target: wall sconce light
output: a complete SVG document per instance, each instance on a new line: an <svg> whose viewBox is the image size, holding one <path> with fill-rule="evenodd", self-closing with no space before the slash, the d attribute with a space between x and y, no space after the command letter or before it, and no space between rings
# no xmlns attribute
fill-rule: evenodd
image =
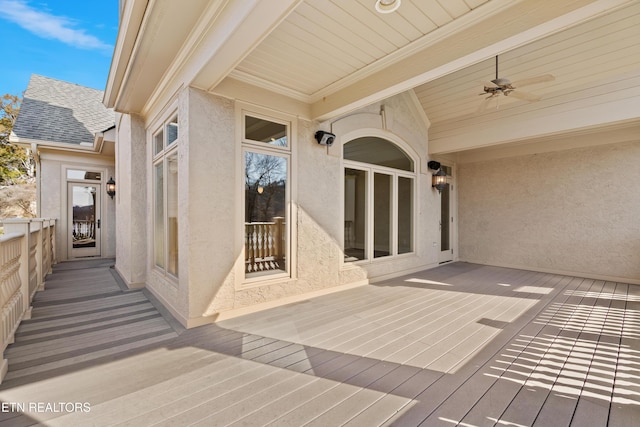
<svg viewBox="0 0 640 427"><path fill-rule="evenodd" d="M428 162L428 167L433 170L438 170L432 177L432 187L436 188L440 194L447 184L447 176L445 172L441 168L441 163L433 160Z"/></svg>
<svg viewBox="0 0 640 427"><path fill-rule="evenodd" d="M441 169L439 171L432 175L432 187L437 188L439 194L446 187L447 183L447 177L445 172Z"/></svg>
<svg viewBox="0 0 640 427"><path fill-rule="evenodd" d="M109 196L113 199L113 198L116 193L116 184L112 177L110 177L106 184L106 191Z"/></svg>

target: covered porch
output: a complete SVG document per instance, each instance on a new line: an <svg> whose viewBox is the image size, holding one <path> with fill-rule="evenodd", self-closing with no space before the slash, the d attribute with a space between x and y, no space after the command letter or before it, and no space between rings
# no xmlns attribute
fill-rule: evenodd
<svg viewBox="0 0 640 427"><path fill-rule="evenodd" d="M59 263L33 302L32 318L22 322L5 354L10 368L0 388L2 425L192 425L421 425L632 426L640 419L640 288L634 285L466 263L451 263L429 270L187 330L169 317L145 290L125 290L105 261Z"/></svg>

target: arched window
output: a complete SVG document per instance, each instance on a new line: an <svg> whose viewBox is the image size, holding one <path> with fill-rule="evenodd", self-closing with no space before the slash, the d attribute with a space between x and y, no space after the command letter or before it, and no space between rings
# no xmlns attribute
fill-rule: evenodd
<svg viewBox="0 0 640 427"><path fill-rule="evenodd" d="M403 150L391 141L375 136L356 138L343 146L344 170L344 243L345 261L356 261L395 256L414 252L414 206L416 177L414 160Z"/></svg>

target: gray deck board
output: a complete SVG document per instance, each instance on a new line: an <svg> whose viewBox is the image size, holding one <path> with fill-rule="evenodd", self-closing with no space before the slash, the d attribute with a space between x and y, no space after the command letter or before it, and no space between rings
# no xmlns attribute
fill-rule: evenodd
<svg viewBox="0 0 640 427"><path fill-rule="evenodd" d="M2 402L90 402L90 413L14 411L0 413L0 425L131 425L338 426L497 425L636 426L640 416L640 286L504 268L458 263L259 312L189 330L180 329L140 291L123 291L114 278L108 261L60 264L33 301L32 319L23 321L5 355L9 360L9 371L0 388Z"/></svg>

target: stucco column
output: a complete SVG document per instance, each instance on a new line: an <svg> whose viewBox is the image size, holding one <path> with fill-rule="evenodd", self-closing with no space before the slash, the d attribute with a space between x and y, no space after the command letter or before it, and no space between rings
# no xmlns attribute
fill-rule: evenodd
<svg viewBox="0 0 640 427"><path fill-rule="evenodd" d="M117 114L116 119L117 126L116 143L116 193L115 197L117 225L116 234L116 269L129 287L143 287L146 280L147 230L146 205L147 184L146 179L146 134L143 120L138 116L126 114Z"/></svg>

